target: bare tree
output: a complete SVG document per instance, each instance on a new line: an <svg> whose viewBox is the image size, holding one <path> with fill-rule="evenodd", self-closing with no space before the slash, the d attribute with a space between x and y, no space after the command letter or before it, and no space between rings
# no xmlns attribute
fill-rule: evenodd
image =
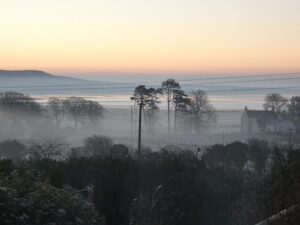
<svg viewBox="0 0 300 225"><path fill-rule="evenodd" d="M173 98L172 99L172 103L174 107L174 134L176 131L177 125L178 115L183 115L187 113L191 100L186 93L182 90L174 90Z"/></svg>
<svg viewBox="0 0 300 225"><path fill-rule="evenodd" d="M57 124L60 125L64 118L66 110L65 106L64 108L63 100L60 99L55 97L52 97L48 99L48 103L49 111L54 118Z"/></svg>
<svg viewBox="0 0 300 225"><path fill-rule="evenodd" d="M212 121L216 118L215 114L215 110L213 106L210 103L207 95L205 91L201 90L198 90L193 92L192 93L190 97L191 98L189 106L189 112L191 117L191 121L195 129L196 134L197 133L201 132L200 131L201 126L208 123L208 122Z"/></svg>
<svg viewBox="0 0 300 225"><path fill-rule="evenodd" d="M265 110L269 110L277 113L281 113L283 110L285 106L288 101L289 100L281 95L282 94L276 93L270 93L272 94L267 94L267 96L265 98L265 104L264 102L263 106Z"/></svg>
<svg viewBox="0 0 300 225"><path fill-rule="evenodd" d="M29 156L32 157L30 158L35 160L50 159L61 159L67 151L68 145L58 140L48 139L50 140L48 140L41 144L37 144L37 143L32 144L29 150Z"/></svg>
<svg viewBox="0 0 300 225"><path fill-rule="evenodd" d="M40 106L34 99L27 95L21 93L15 92L6 92L0 94L0 110L1 118L9 124L9 133L19 136L26 134L30 129L27 128L35 128L37 124L42 117L42 110Z"/></svg>
<svg viewBox="0 0 300 225"><path fill-rule="evenodd" d="M288 105L288 112L292 115L293 119L295 119L299 120L300 118L300 96L294 96L290 99L290 103Z"/></svg>
<svg viewBox="0 0 300 225"><path fill-rule="evenodd" d="M21 121L31 119L34 115L36 119L37 118L42 115L41 114L41 109L40 105L36 102L35 103L34 99L27 95L21 94L23 93L13 92L6 92L0 94L0 108L2 112L5 112L5 116L6 115L15 122L17 121Z"/></svg>
<svg viewBox="0 0 300 225"><path fill-rule="evenodd" d="M167 99L168 117L168 132L170 135L170 108L174 93L175 90L179 90L180 88L180 86L178 82L175 81L177 80L172 79L168 79L162 83L162 87L161 88L163 92L163 93L167 95Z"/></svg>
<svg viewBox="0 0 300 225"><path fill-rule="evenodd" d="M89 101L91 100L87 101L86 100L85 112L88 119L90 123L94 126L100 126L100 121L104 116L105 109L104 108L102 105L95 101Z"/></svg>
<svg viewBox="0 0 300 225"><path fill-rule="evenodd" d="M85 138L84 141L84 146L87 151L93 156L100 156L109 153L110 149L113 146L113 142L111 138L105 136L101 136L93 135L95 136Z"/></svg>
<svg viewBox="0 0 300 225"><path fill-rule="evenodd" d="M65 108L68 113L68 114L70 117L74 122L75 128L78 128L78 124L83 118L85 114L85 106L86 101L84 98L80 97L75 97L73 96L63 101L64 108Z"/></svg>

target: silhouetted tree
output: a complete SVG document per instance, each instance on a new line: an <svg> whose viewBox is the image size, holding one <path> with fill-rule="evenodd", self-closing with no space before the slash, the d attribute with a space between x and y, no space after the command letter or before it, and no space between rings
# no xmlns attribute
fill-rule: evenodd
<svg viewBox="0 0 300 225"><path fill-rule="evenodd" d="M210 168L214 168L223 167L227 169L235 169L242 170L248 158L248 145L240 142L234 142L225 146L220 144L216 145L210 146L207 150L203 156L204 161Z"/></svg>
<svg viewBox="0 0 300 225"><path fill-rule="evenodd" d="M29 151L29 157L33 160L37 160L37 161L45 159L51 159L56 160L60 159L65 158L67 149L67 144L60 142L62 141L54 140L50 140L50 139L40 144L35 143L30 146Z"/></svg>
<svg viewBox="0 0 300 225"><path fill-rule="evenodd" d="M172 101L174 108L174 132L176 132L177 122L179 114L180 115L182 116L188 113L189 105L190 107L191 100L189 97L183 90L177 89L178 90L174 90L173 95Z"/></svg>
<svg viewBox="0 0 300 225"><path fill-rule="evenodd" d="M265 110L269 110L277 113L281 113L284 109L285 106L288 101L289 100L281 95L282 94L276 93L270 93L272 94L267 94L267 96L265 98L265 104L264 102L263 106Z"/></svg>
<svg viewBox="0 0 300 225"><path fill-rule="evenodd" d="M254 165L256 171L259 175L264 174L266 163L266 161L268 158L270 150L267 141L255 139L251 139L250 141L249 139L249 159L253 161Z"/></svg>
<svg viewBox="0 0 300 225"><path fill-rule="evenodd" d="M85 107L87 117L92 125L95 126L100 125L100 121L104 116L105 109L104 108L102 105L95 101L90 101L90 100L86 102L86 109Z"/></svg>
<svg viewBox="0 0 300 225"><path fill-rule="evenodd" d="M158 118L157 117L157 113L159 112L159 108L158 104L161 102L158 99L158 94L161 92L157 89L153 88L148 88L146 92L147 93L146 98L144 102L144 107L143 109L145 114L146 124L150 132L153 132L154 126Z"/></svg>
<svg viewBox="0 0 300 225"><path fill-rule="evenodd" d="M218 144L216 145L210 146L206 151L204 155L203 154L203 159L207 166L210 168L225 167L227 163L226 151L223 145Z"/></svg>
<svg viewBox="0 0 300 225"><path fill-rule="evenodd" d="M230 167L233 168L238 168L236 169L241 170L245 167L244 166L248 159L248 148L247 144L239 142L235 142L228 144L225 147L226 154L229 162L230 160Z"/></svg>
<svg viewBox="0 0 300 225"><path fill-rule="evenodd" d="M68 114L73 121L76 128L78 127L78 124L85 114L85 99L81 97L75 97L73 96L63 101L63 104L68 113Z"/></svg>
<svg viewBox="0 0 300 225"><path fill-rule="evenodd" d="M168 132L170 135L170 117L171 103L173 98L174 92L175 90L179 90L180 88L180 86L178 82L175 81L177 80L171 79L167 79L166 81L162 82L162 84L161 88L164 94L166 94L167 98L167 102L168 116Z"/></svg>
<svg viewBox="0 0 300 225"><path fill-rule="evenodd" d="M146 86L144 85L140 85L135 88L134 95L130 98L136 103L134 104L138 104L142 103L142 109L144 113L144 119L148 127L152 132L154 124L157 118L157 114L159 110L158 104L160 103L158 95L161 93L160 89L150 88L146 88Z"/></svg>
<svg viewBox="0 0 300 225"><path fill-rule="evenodd" d="M111 148L113 145L113 140L108 137L104 136L100 136L94 135L95 136L85 138L84 141L84 146L87 151L93 156L102 156L109 153Z"/></svg>
<svg viewBox="0 0 300 225"><path fill-rule="evenodd" d="M21 94L23 93L13 92L7 92L3 93L0 93L0 109L4 114L6 116L12 120L13 122L31 120L32 118L37 119L40 115L41 117L41 108L39 104L34 101L34 99L27 95Z"/></svg>
<svg viewBox="0 0 300 225"><path fill-rule="evenodd" d="M110 149L110 153L112 157L120 158L124 158L129 156L129 152L128 147L122 144L114 144Z"/></svg>
<svg viewBox="0 0 300 225"><path fill-rule="evenodd" d="M300 120L300 96L294 96L290 99L290 103L288 105L288 111L291 115L293 119Z"/></svg>
<svg viewBox="0 0 300 225"><path fill-rule="evenodd" d="M73 225L83 224L90 225L100 225L104 224L104 220L96 211L95 207L82 196L77 190L70 187L58 188L53 186L45 181L40 181L37 171L27 170L16 170L4 179L1 180L0 191L0 211L1 209L0 220L1 224L6 225L12 224L25 225L31 224L32 225L50 224Z"/></svg>
<svg viewBox="0 0 300 225"><path fill-rule="evenodd" d="M57 124L60 125L63 120L65 116L66 110L67 110L63 102L64 101L60 99L55 97L52 97L48 99L48 103L47 103L49 108L49 112L54 118Z"/></svg>
<svg viewBox="0 0 300 225"><path fill-rule="evenodd" d="M4 93L0 93L0 112L2 119L6 121L9 125L9 132L6 133L11 133L18 136L22 136L27 133L31 128L35 128L37 124L42 117L42 111L40 106L34 99L27 95L21 93L15 92L6 92Z"/></svg>
<svg viewBox="0 0 300 225"><path fill-rule="evenodd" d="M144 102L145 99L147 94L147 89L145 85L140 85L136 87L134 91L133 95L130 99L134 101L136 104L140 104L140 103Z"/></svg>
<svg viewBox="0 0 300 225"><path fill-rule="evenodd" d="M209 122L213 121L215 118L215 111L214 107L210 104L209 100L205 91L201 90L196 90L198 91L193 91L190 97L189 111L191 119L191 125L193 125L196 133L199 133L200 131L201 126L208 123Z"/></svg>

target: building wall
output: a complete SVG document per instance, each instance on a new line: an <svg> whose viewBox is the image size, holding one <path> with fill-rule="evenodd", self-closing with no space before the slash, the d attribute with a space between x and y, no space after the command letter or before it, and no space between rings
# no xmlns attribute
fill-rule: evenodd
<svg viewBox="0 0 300 225"><path fill-rule="evenodd" d="M241 133L244 134L248 134L249 132L249 122L247 114L244 112L246 111L244 111L241 118Z"/></svg>
<svg viewBox="0 0 300 225"><path fill-rule="evenodd" d="M250 120L250 128L251 126L250 131L250 133L254 134L259 133L261 132L260 127L259 127L256 119L252 118L250 118L249 122Z"/></svg>
<svg viewBox="0 0 300 225"><path fill-rule="evenodd" d="M285 121L282 121L278 122L276 129L277 127L277 131L282 132L289 132L296 133L296 127L289 121L283 120Z"/></svg>

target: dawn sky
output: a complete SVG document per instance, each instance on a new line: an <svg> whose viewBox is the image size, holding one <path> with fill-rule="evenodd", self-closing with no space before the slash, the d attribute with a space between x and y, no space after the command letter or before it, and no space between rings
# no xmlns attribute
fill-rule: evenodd
<svg viewBox="0 0 300 225"><path fill-rule="evenodd" d="M0 47L0 69L41 69L54 73L69 74L73 73L100 74L106 73L163 74L231 73L280 72L300 71L300 0L294 0L117 0L15 0L0 1L1 38Z"/></svg>

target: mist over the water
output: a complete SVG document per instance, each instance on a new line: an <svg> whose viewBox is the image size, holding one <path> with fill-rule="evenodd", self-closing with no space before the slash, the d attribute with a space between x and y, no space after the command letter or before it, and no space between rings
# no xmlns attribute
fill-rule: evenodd
<svg viewBox="0 0 300 225"><path fill-rule="evenodd" d="M11 91L21 92L32 96L42 103L50 96L64 97L69 96L82 96L97 101L103 105L109 107L114 108L118 107L125 108L132 106L130 99L135 87L141 84L145 84L146 86L158 88L163 80L170 78L177 79L183 90L188 93L198 89L206 91L210 100L217 109L226 110L242 110L246 105L251 109L262 109L265 95L272 92L279 92L288 97L296 95L299 88L281 88L284 87L292 87L297 86L297 82L300 78L299 74L293 74L285 76L276 76L271 79L265 76L259 77L248 77L244 75L219 74L205 75L133 75L125 74L121 75L113 74L103 75L105 74L95 75L86 75L82 74L78 75L74 74L77 79L69 77L54 76L50 78L46 77L37 78L37 77L32 78L28 77L24 78L1 78L0 92ZM162 108L166 108L166 102L162 101L160 105Z"/></svg>
<svg viewBox="0 0 300 225"><path fill-rule="evenodd" d="M29 114L30 124L25 125L24 121L13 124L5 119L5 111L2 117L1 139L12 139L16 138L27 139L40 139L52 137L59 137L77 145L86 137L93 134L110 136L120 142L136 146L137 124L138 117L137 108L130 99L136 86L144 84L148 87L160 88L162 81L168 78L175 78L179 83L182 90L189 94L193 91L199 89L206 91L209 101L217 110L215 119L201 128L201 135L193 134L185 128L177 127L170 137L167 127L167 102L165 96L160 96L159 111L151 131L143 124L143 139L145 145L154 146L158 149L165 144L172 143L176 144L207 145L243 139L239 134L242 109L246 106L250 109L261 109L267 93L280 91L281 94L290 97L297 94L295 88L288 88L279 90L275 87L294 87L299 75L277 76L271 79L265 76L259 77L250 77L227 75L178 75L170 76L164 75L160 76L140 75L104 75L89 77L94 80L84 80L89 76L81 75L75 78L69 77L54 76L37 70L32 77L30 73L14 73L12 77L7 76L1 77L0 92L20 92L31 96L42 107L44 114L38 118ZM101 119L101 127L96 128L87 124L76 130L67 116L58 127L54 122L52 117L47 114L47 100L51 97L65 99L72 96L76 96L100 103L105 109L104 115ZM22 112L13 112L21 114L15 118L22 117ZM172 112L171 120L175 117Z"/></svg>

